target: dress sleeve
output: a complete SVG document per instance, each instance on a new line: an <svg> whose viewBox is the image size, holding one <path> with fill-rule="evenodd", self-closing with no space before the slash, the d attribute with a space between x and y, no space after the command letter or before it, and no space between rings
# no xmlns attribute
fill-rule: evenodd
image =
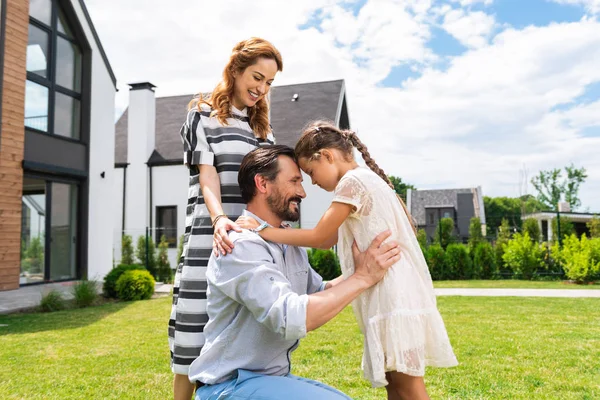
<svg viewBox="0 0 600 400"><path fill-rule="evenodd" d="M360 215L365 206L370 205L370 195L358 178L352 174L348 174L343 177L335 188L333 201L351 205L355 208L354 213Z"/></svg>
<svg viewBox="0 0 600 400"><path fill-rule="evenodd" d="M184 149L183 159L185 164L189 166L196 165L214 165L214 155L207 141L206 135L202 125L200 112L195 108L190 110L180 132L181 137Z"/></svg>

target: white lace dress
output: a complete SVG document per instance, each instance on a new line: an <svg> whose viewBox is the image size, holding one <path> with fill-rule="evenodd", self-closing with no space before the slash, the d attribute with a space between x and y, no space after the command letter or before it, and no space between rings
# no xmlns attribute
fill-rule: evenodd
<svg viewBox="0 0 600 400"><path fill-rule="evenodd" d="M434 291L428 267L405 212L394 191L376 174L367 168L360 167L346 173L336 187L333 201L353 205L355 209L340 228L338 245L343 276L347 278L355 271L351 247L355 239L361 252L366 250L375 236L388 229L393 233L390 239L399 241L401 249L401 260L392 266L382 281L359 296L352 304L355 315L364 337L364 350L362 364L365 378L375 387L386 386L385 371L397 371L414 376L424 376L425 366L450 367L458 364L450 343L442 318L437 309Z"/></svg>

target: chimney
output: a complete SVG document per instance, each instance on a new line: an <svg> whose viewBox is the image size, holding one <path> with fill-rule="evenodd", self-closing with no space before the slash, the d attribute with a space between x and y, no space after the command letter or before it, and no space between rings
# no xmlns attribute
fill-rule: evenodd
<svg viewBox="0 0 600 400"><path fill-rule="evenodd" d="M559 202L558 205L558 211L561 212L567 213L571 212L570 206L568 202Z"/></svg>
<svg viewBox="0 0 600 400"><path fill-rule="evenodd" d="M130 84L127 129L127 159L128 165L127 169L126 198L126 211L125 232L133 237L134 243L137 237L145 233L145 227L149 225L149 176L147 162L155 148L155 86L148 82Z"/></svg>

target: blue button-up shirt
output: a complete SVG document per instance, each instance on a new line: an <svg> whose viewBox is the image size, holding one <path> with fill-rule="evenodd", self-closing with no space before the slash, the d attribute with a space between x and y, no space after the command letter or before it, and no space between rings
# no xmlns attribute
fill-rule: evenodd
<svg viewBox="0 0 600 400"><path fill-rule="evenodd" d="M209 320L204 329L205 342L200 355L190 366L189 375L190 380L211 384L219 383L232 378L236 370L243 369L266 375L284 375L290 372L290 354L298 345L300 339L306 335L306 315L308 295L324 289L325 284L320 276L310 267L305 249L293 246L288 246L266 241L257 234L244 229L241 233L232 232L228 235L235 245L231 254L210 258L207 270L207 311ZM243 215L250 216L262 223L261 219L245 210Z"/></svg>

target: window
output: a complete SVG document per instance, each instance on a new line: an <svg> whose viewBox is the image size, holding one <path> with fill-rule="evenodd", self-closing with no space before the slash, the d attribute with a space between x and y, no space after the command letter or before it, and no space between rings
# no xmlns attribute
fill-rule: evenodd
<svg viewBox="0 0 600 400"><path fill-rule="evenodd" d="M74 37L63 12L56 0L31 0L30 7L29 33L26 59L27 73L25 104L25 125L27 129L58 135L80 141L81 132L82 50Z"/></svg>
<svg viewBox="0 0 600 400"><path fill-rule="evenodd" d="M156 218L157 222L156 231L156 244L160 243L161 237L164 235L169 245L169 248L177 248L177 206L161 206L156 208Z"/></svg>
<svg viewBox="0 0 600 400"><path fill-rule="evenodd" d="M435 222L435 218L434 213L433 211L429 211L428 214L428 223L429 225L433 225Z"/></svg>

